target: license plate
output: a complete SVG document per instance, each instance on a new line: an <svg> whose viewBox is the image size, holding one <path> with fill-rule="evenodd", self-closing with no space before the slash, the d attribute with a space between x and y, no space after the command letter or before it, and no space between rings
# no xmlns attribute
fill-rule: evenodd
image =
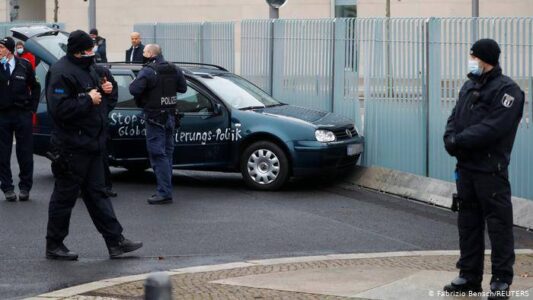
<svg viewBox="0 0 533 300"><path fill-rule="evenodd" d="M353 156L358 154L362 152L363 150L363 146L360 144L351 144L347 146L347 155L349 156Z"/></svg>

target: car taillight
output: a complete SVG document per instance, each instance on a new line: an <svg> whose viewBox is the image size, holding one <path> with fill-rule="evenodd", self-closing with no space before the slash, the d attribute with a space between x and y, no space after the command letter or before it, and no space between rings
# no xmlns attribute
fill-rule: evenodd
<svg viewBox="0 0 533 300"><path fill-rule="evenodd" d="M32 113L32 123L33 127L37 127L38 123L37 113L36 115L36 113Z"/></svg>

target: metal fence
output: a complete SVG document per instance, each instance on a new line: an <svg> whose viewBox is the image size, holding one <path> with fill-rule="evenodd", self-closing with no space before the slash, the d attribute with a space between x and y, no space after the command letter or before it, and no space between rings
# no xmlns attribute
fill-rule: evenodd
<svg viewBox="0 0 533 300"><path fill-rule="evenodd" d="M286 103L324 110L337 112L353 119L358 127L362 126L359 110L359 84L357 74L357 61L355 45L356 40L355 29L355 19L341 19L331 20L324 19L320 20L251 20L243 21L241 25L241 74L245 77L272 94L276 98Z"/></svg>
<svg viewBox="0 0 533 300"><path fill-rule="evenodd" d="M173 61L199 62L203 63L216 64L224 67L231 71L235 71L235 26L233 22L227 22L211 23L206 22L202 23L142 23L134 25L134 30L140 33L145 44L150 43L158 43L162 48L166 59Z"/></svg>
<svg viewBox="0 0 533 300"><path fill-rule="evenodd" d="M533 199L533 159L530 154L533 150L533 129L530 124L533 111L533 18L529 17L511 18L372 18L304 20L246 20L241 23L240 36L241 53L240 74L281 100L287 103L336 112L352 118L358 127L364 131L366 141L363 164L380 166L451 181L455 161L444 152L442 137L446 120L455 104L459 89L466 80L467 62L470 47L476 39L488 37L498 40L502 49L501 63L504 73L515 79L526 93L525 113L517 135L510 168L513 193L518 196ZM137 24L134 29L143 33L143 40L161 43L170 59L217 63L234 70L235 48L234 23L193 23L189 24Z"/></svg>

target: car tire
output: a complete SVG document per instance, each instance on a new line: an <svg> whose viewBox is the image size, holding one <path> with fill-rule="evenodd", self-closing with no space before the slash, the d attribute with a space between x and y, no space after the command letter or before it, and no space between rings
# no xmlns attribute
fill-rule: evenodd
<svg viewBox="0 0 533 300"><path fill-rule="evenodd" d="M259 141L261 142L256 142L246 148L242 154L240 167L243 178L246 184L253 189L262 190L276 190L281 188L287 181L289 177L289 162L286 154L277 144L267 141Z"/></svg>

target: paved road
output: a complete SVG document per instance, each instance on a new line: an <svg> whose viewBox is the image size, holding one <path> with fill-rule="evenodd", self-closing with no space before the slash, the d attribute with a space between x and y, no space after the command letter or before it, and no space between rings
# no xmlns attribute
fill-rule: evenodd
<svg viewBox="0 0 533 300"><path fill-rule="evenodd" d="M27 203L0 201L0 298L20 298L87 282L113 277L181 267L265 258L338 253L358 253L391 251L457 249L455 217L451 212L422 204L364 190L346 191L337 187L332 182L304 181L294 182L281 192L260 192L248 190L238 175L195 172L176 172L174 178L174 204L167 206L148 206L144 200L154 189L152 173L148 172L135 176L120 169L113 169L113 178L119 197L113 200L117 214L124 227L126 236L144 241L145 246L131 256L118 260L109 261L104 242L95 229L81 200L74 209L67 245L81 255L78 262L57 262L44 259L45 233L48 203L53 184L48 162L42 158L36 158L35 183L31 201ZM517 248L533 248L533 234L517 229Z"/></svg>

